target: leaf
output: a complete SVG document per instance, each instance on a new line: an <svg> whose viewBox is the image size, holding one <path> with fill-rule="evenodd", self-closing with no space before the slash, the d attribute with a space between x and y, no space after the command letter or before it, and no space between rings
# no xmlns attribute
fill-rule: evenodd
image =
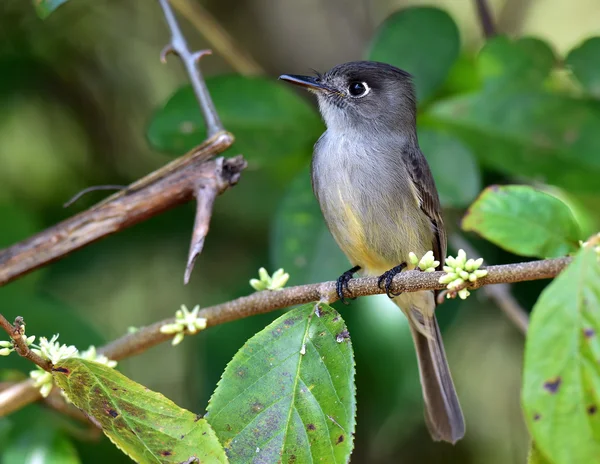
<svg viewBox="0 0 600 464"><path fill-rule="evenodd" d="M593 37L588 39L581 45L570 52L567 57L565 63L572 71L582 85L589 94L596 98L600 98L600 71L599 67L600 61L600 37Z"/></svg>
<svg viewBox="0 0 600 464"><path fill-rule="evenodd" d="M305 167L290 183L279 203L271 228L270 252L272 267L277 268L283 267L290 275L290 284L297 285L313 282L320 279L329 280L339 275L350 267L349 262L337 246L326 227L317 201L312 191L309 168Z"/></svg>
<svg viewBox="0 0 600 464"><path fill-rule="evenodd" d="M507 87L539 87L549 75L556 61L553 51L547 43L541 40L533 38L522 38L514 41L504 36L496 36L486 42L478 57L478 69L487 88L494 87L506 92Z"/></svg>
<svg viewBox="0 0 600 464"><path fill-rule="evenodd" d="M355 398L353 353L347 329L339 314L331 307L320 304L320 316L315 314L315 304L308 304L288 312L250 339L234 357L227 367L220 382L209 403L207 419L224 445L231 462L320 462L337 463L348 462L352 450L356 407Z"/></svg>
<svg viewBox="0 0 600 464"><path fill-rule="evenodd" d="M491 186L485 189L468 211L462 221L463 230L476 232L488 240L501 247L516 254L544 258L562 256L579 249L579 229L569 208L559 200L552 196L529 187L513 185L514 186Z"/></svg>
<svg viewBox="0 0 600 464"><path fill-rule="evenodd" d="M598 255L590 246L580 250L573 262L544 290L534 307L526 340L522 400L526 418L532 437L540 451L554 463L559 464L584 463L589 464L600 463L600 365L600 264Z"/></svg>
<svg viewBox="0 0 600 464"><path fill-rule="evenodd" d="M63 4L67 2L67 0L33 0L37 14L40 18L45 19L56 9Z"/></svg>
<svg viewBox="0 0 600 464"><path fill-rule="evenodd" d="M126 377L117 371L101 364L74 358L55 365L53 372L54 379L58 386L63 389L69 399L98 425L115 445L135 461L147 463L182 463L195 455L201 462L227 463L226 456L213 431L205 419L179 407L159 393L153 392Z"/></svg>
<svg viewBox="0 0 600 464"><path fill-rule="evenodd" d="M472 153L460 140L450 134L425 130L419 130L419 144L431 168L438 191L442 205L448 207L464 207L470 204L478 194L481 188L480 171Z"/></svg>
<svg viewBox="0 0 600 464"><path fill-rule="evenodd" d="M594 101L579 100L560 95L528 90L530 91L482 92L472 95L452 98L432 105L427 114L427 119L456 134L467 144L484 164L505 174L532 178L539 182L553 184L575 192L588 193L597 192L600 173L600 130L600 106Z"/></svg>
<svg viewBox="0 0 600 464"><path fill-rule="evenodd" d="M444 11L436 8L426 7L411 7L400 11L387 18L377 31L368 54L368 59L388 63L410 72L414 77L416 88L417 97L419 101L427 100L441 86L459 55L460 47L460 40L458 28L451 17Z"/></svg>
<svg viewBox="0 0 600 464"><path fill-rule="evenodd" d="M234 75L224 75L207 79L207 85L225 128L235 135L236 141L232 149L244 155L253 169L266 167L281 176L297 171L311 155L313 145L323 131L323 126L317 111L290 89L277 82L263 78ZM200 110L191 87L187 86L177 91L164 106L155 113L148 129L148 136L152 147L179 155L198 145L205 139L206 133Z"/></svg>
<svg viewBox="0 0 600 464"><path fill-rule="evenodd" d="M530 448L528 456L527 464L553 464L542 455L537 446L532 441Z"/></svg>
<svg viewBox="0 0 600 464"><path fill-rule="evenodd" d="M40 463L47 464L78 464L81 462L76 449L72 442L66 437L64 433L47 423L41 426L35 423L29 423L28 429L22 430L5 443L0 454L0 461L5 463L34 464Z"/></svg>

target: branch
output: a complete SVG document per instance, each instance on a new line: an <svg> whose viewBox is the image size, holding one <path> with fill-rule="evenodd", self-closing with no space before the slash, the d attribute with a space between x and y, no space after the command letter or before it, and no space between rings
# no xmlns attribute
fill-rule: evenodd
<svg viewBox="0 0 600 464"><path fill-rule="evenodd" d="M44 359L32 351L27 344L26 337L24 336L25 330L25 325L21 316L15 318L14 326L0 313L0 327L5 330L13 342L14 349L19 355L28 359L44 370L50 372L53 364L49 361Z"/></svg>
<svg viewBox="0 0 600 464"><path fill-rule="evenodd" d="M481 26L485 37L488 38L495 36L497 32L494 23L489 5L486 0L475 0L477 10Z"/></svg>
<svg viewBox="0 0 600 464"><path fill-rule="evenodd" d="M182 14L189 22L193 24L209 43L212 48L236 71L244 75L260 75L265 74L264 69L253 59L251 55L237 45L233 39L210 12L197 1L183 0L171 0L172 6Z"/></svg>
<svg viewBox="0 0 600 464"><path fill-rule="evenodd" d="M221 194L239 180L240 173L247 166L241 155L230 159L210 159L230 146L233 141L233 135L222 131L187 154L145 177L87 210L47 229L32 237L0 251L0 286L12 281L38 268L62 258L68 254L100 239L136 224L196 197L200 201L204 201L204 195ZM208 214L201 222L206 223L208 219ZM188 265L187 274L191 270Z"/></svg>
<svg viewBox="0 0 600 464"><path fill-rule="evenodd" d="M206 318L208 327L300 304L321 301L333 302L337 300L335 280L321 283L291 287L275 291L262 291L221 304L205 308L199 312L198 317ZM492 284L503 284L552 278L558 275L571 261L570 257L486 267L489 275L476 281L469 288L473 289ZM126 335L99 349L98 352L114 360L119 360L139 354L159 344L171 339L172 335L161 333L160 329L163 325L173 323L174 319L170 318L143 328L132 334ZM394 278L391 289L394 293L444 289L445 285L438 282L444 272L433 272L409 271L399 274ZM32 381L24 381L0 392L0 417L19 409L25 405L40 398L39 392L34 388ZM350 280L349 289L354 296L363 296L386 293L377 285L378 277L367 277Z"/></svg>
<svg viewBox="0 0 600 464"><path fill-rule="evenodd" d="M520 306L518 302L510 292L510 288L508 284L497 284L499 285L485 286L482 290L489 299L495 302L498 307L503 311L509 320L525 335L529 324L529 317L526 311ZM468 256L481 256L468 241L458 234L451 234L450 241L456 249L464 249Z"/></svg>

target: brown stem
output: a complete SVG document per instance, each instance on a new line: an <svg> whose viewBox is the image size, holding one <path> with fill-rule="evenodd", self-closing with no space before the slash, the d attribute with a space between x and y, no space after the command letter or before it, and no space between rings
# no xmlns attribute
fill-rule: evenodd
<svg viewBox="0 0 600 464"><path fill-rule="evenodd" d="M49 361L41 357L31 350L27 344L24 332L25 325L22 317L18 316L15 320L14 325L10 324L6 318L0 313L0 327L5 330L8 335L12 339L15 350L19 355L28 359L44 370L50 372L53 364Z"/></svg>
<svg viewBox="0 0 600 464"><path fill-rule="evenodd" d="M299 304L320 301L335 302L338 298L336 292L336 282L331 281L321 283L292 287L276 291L262 291L221 304L205 308L200 311L199 316L207 319L208 327L255 315L261 314ZM490 284L509 283L552 278L558 275L571 261L570 257L486 267L489 275L476 281L470 288L474 289ZM154 346L171 339L173 335L161 333L160 328L165 324L173 323L173 317L140 329L135 333L126 335L97 350L112 360L119 360L139 354ZM395 293L440 289L444 288L444 284L440 284L439 280L444 272L430 272L410 271L401 273L394 278L391 289ZM30 381L25 381L0 393L0 417L18 409L41 397ZM349 289L355 297L385 293L377 284L378 277L367 277L350 280Z"/></svg>
<svg viewBox="0 0 600 464"><path fill-rule="evenodd" d="M476 5L481 27L486 38L492 37L496 35L496 30L491 12L489 5L486 0L475 0Z"/></svg>
<svg viewBox="0 0 600 464"><path fill-rule="evenodd" d="M233 135L222 131L187 154L145 177L87 210L47 229L28 239L0 251L0 286L5 284L49 263L59 260L69 253L100 239L129 227L185 202L193 198L200 185L218 185L221 193L237 182L240 173L247 165L241 156L224 160L210 159L230 146L233 141Z"/></svg>

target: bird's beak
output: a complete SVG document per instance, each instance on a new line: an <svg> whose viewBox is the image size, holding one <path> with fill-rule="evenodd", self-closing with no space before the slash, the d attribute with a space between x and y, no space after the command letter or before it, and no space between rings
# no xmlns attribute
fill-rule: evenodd
<svg viewBox="0 0 600 464"><path fill-rule="evenodd" d="M313 91L322 91L335 92L334 90L326 86L319 82L317 77L310 76L292 75L288 75L284 74L279 77L279 79L289 82L295 85L301 86Z"/></svg>

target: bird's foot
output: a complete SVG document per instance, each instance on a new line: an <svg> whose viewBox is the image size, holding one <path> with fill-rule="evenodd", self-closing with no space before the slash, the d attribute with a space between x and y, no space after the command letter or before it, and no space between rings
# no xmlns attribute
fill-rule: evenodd
<svg viewBox="0 0 600 464"><path fill-rule="evenodd" d="M390 290L394 277L405 269L407 265L406 263L402 263L387 271L380 276L378 282L378 287L385 289L386 293L389 298L393 298L399 296L402 292L395 294ZM386 285L383 288L382 285Z"/></svg>
<svg viewBox="0 0 600 464"><path fill-rule="evenodd" d="M359 270L360 270L360 266L355 266L342 274L337 280L337 284L336 288L337 294L340 299L344 304L348 305L349 303L346 299L346 294L350 295L351 299L355 299L352 295L348 287L348 282L353 278L353 274Z"/></svg>

